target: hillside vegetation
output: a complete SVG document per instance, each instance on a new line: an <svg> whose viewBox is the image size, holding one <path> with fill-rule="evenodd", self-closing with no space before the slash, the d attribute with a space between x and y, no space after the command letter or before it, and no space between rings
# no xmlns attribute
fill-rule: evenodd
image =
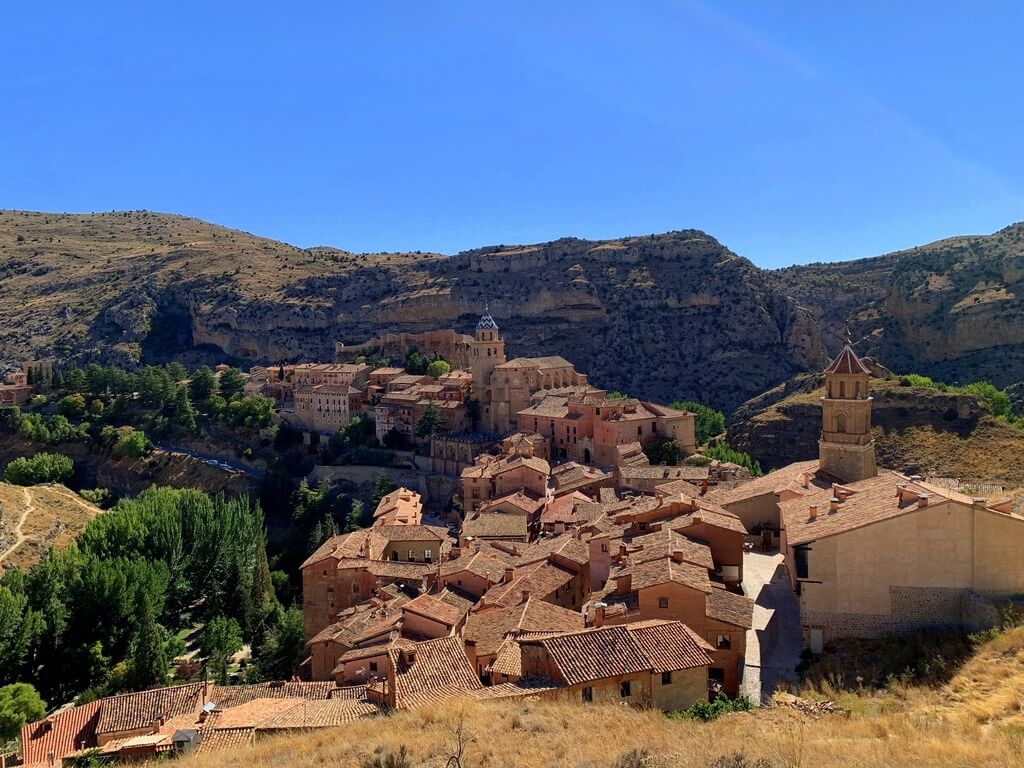
<svg viewBox="0 0 1024 768"><path fill-rule="evenodd" d="M202 754L184 759L184 768L245 768L274 765L289 768L312 765L358 766L387 765L386 757L406 747L409 766L444 766L456 749L456 730L461 720L466 741L462 767L523 768L560 767L671 768L866 768L916 766L923 768L1010 768L1024 765L1024 735L1020 703L1024 698L1024 629L1012 629L987 642L948 682L935 688L895 685L888 690L842 695L838 700L845 713L820 715L785 705L749 713L728 715L710 723L669 719L660 713L609 706L583 706L540 702L454 704L438 709L397 713L387 719L356 722L341 729L272 738L233 752Z"/></svg>

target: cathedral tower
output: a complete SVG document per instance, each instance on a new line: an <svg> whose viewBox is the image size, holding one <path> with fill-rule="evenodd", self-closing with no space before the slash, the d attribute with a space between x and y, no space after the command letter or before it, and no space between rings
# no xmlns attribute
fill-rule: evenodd
<svg viewBox="0 0 1024 768"><path fill-rule="evenodd" d="M489 401L489 387L491 374L495 367L506 362L503 338L487 306L477 325L471 348L472 394L481 407L481 414L483 414Z"/></svg>
<svg viewBox="0 0 1024 768"><path fill-rule="evenodd" d="M826 393L822 400L822 429L819 444L819 465L821 470L845 482L855 482L877 475L874 442L871 433L871 397L867 394L870 372L854 352L848 339L841 352L825 372Z"/></svg>

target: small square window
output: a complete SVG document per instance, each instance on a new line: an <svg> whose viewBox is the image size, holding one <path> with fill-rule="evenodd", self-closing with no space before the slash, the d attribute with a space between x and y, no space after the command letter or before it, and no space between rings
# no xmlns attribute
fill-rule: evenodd
<svg viewBox="0 0 1024 768"><path fill-rule="evenodd" d="M658 601L659 608L663 609L667 609L669 606L669 599L666 597L660 597Z"/></svg>
<svg viewBox="0 0 1024 768"><path fill-rule="evenodd" d="M609 551L608 544L606 543L602 543L601 546L601 551L603 552L607 552Z"/></svg>
<svg viewBox="0 0 1024 768"><path fill-rule="evenodd" d="M631 681L626 681L620 682L620 698L629 698L631 695Z"/></svg>
<svg viewBox="0 0 1024 768"><path fill-rule="evenodd" d="M667 671L662 673L661 677L661 681L662 685L667 685L671 684L672 680L672 671Z"/></svg>
<svg viewBox="0 0 1024 768"><path fill-rule="evenodd" d="M377 672L378 670L378 664L376 661L373 661L369 662L369 670L372 672Z"/></svg>
<svg viewBox="0 0 1024 768"><path fill-rule="evenodd" d="M731 634L718 634L716 642L716 648L722 650L727 650L731 649Z"/></svg>
<svg viewBox="0 0 1024 768"><path fill-rule="evenodd" d="M582 700L585 702L593 702L593 690L591 686L587 686L582 689Z"/></svg>

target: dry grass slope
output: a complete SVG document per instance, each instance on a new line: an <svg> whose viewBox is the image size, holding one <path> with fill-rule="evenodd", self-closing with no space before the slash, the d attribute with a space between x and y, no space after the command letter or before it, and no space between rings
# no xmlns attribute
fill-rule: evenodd
<svg viewBox="0 0 1024 768"><path fill-rule="evenodd" d="M68 546L94 517L100 513L99 509L62 486L44 485L25 488L0 482L0 569L12 567L27 570L42 558L52 548L62 548Z"/></svg>
<svg viewBox="0 0 1024 768"><path fill-rule="evenodd" d="M778 768L865 768L913 766L923 768L1011 768L1024 766L1024 628L1008 631L983 646L949 683L937 689L897 687L884 693L844 694L840 700L850 713L815 717L784 707L728 716L708 724L670 720L660 714L609 706L585 707L536 701L509 703L475 703L434 711L403 712L386 719L362 721L338 730L271 738L237 752L204 754L186 758L182 768L296 768L309 765L358 766L374 754L408 748L412 766L445 766L453 746L452 728L462 714L467 733L472 737L462 766L500 768L660 766L706 768L719 758L742 751L752 765L759 758ZM626 757L634 750L647 753L646 762L630 762Z"/></svg>

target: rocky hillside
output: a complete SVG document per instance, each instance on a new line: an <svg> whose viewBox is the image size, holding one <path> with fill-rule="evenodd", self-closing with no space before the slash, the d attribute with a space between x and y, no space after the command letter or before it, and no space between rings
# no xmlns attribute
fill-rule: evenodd
<svg viewBox="0 0 1024 768"><path fill-rule="evenodd" d="M1024 485L1024 431L1010 426L991 416L984 401L972 395L924 388L900 386L898 379L871 379L872 411L877 458L880 465L913 473L958 478L966 482L997 482L1011 489ZM807 374L773 389L738 408L728 430L731 445L754 455L767 470L793 462L816 458L821 427L821 399L824 394L823 375Z"/></svg>
<svg viewBox="0 0 1024 768"><path fill-rule="evenodd" d="M563 354L604 386L655 399L697 398L728 409L776 383L822 363L818 324L765 273L702 232L693 231L601 242L566 239L536 246L483 248L451 257L420 253L358 255L327 248L301 249L188 218L143 212L66 215L0 211L0 354L5 362L40 355L114 361L126 366L171 357L264 361L331 358L334 342L357 343L384 331L414 331L450 327L469 332L486 300L505 333L510 355Z"/></svg>
<svg viewBox="0 0 1024 768"><path fill-rule="evenodd" d="M826 349L835 353L846 323L850 324L859 353L871 355L893 370L920 373L949 383L965 383L985 378L1003 388L1024 380L1024 223L1015 224L991 235L953 238L881 257L843 263L800 266L773 272L780 285L820 320Z"/></svg>
<svg viewBox="0 0 1024 768"><path fill-rule="evenodd" d="M800 372L818 370L827 351L834 353L849 322L859 351L900 372L920 372L951 383L986 378L1004 387L1024 380L1024 223L987 236L956 238L876 258L763 272L703 232L692 230L609 241L562 240L531 246L496 246L456 254L354 254L330 248L302 249L185 217L144 212L69 215L0 211L0 364L32 356L110 360L126 366L176 357L189 362L330 359L336 340L352 345L387 331L416 331L449 327L470 332L486 300L504 331L510 355L566 355L603 386L654 399L693 398L728 410Z"/></svg>

